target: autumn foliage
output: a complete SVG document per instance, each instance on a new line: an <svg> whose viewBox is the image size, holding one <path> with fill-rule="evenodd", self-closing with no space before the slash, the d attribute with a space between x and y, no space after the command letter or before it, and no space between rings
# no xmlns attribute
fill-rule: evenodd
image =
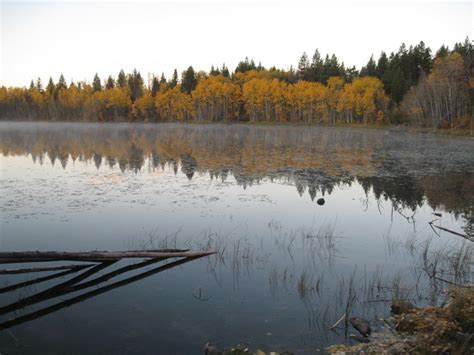
<svg viewBox="0 0 474 355"><path fill-rule="evenodd" d="M331 123L343 122L350 123L376 123L384 121L387 109L388 99L384 92L382 82L374 77L355 78L351 83L347 83L340 77L330 77L327 85L301 80L294 83L288 83L272 76L266 71L252 70L244 73L237 73L233 79L219 75L206 76L198 81L196 87L189 94L182 90L181 84L171 87L164 83L153 97L151 90L145 88L142 94L134 100L129 87L116 87L97 90L87 83L81 83L80 87L74 83L66 88L55 88L49 91L33 86L28 89L14 88L0 88L0 113L3 118L97 121L247 121L256 122Z"/></svg>
<svg viewBox="0 0 474 355"><path fill-rule="evenodd" d="M71 82L68 86L62 74L56 85L51 78L45 88L40 79L30 84L29 88L0 87L0 119L82 121L128 121L151 122L173 121L244 122L356 124L376 125L409 123L424 127L451 128L473 128L472 103L474 95L474 48L467 37L464 42L455 44L453 52L443 45L433 58L430 48L423 43L407 48L403 43L398 52L388 55L382 52L377 62L372 56L367 64L359 71L344 66L334 54L323 59L317 49L311 61L305 52L300 59L297 69L282 70L274 67L268 69L247 58L239 63L232 74L224 64L221 68L212 67L209 73L203 71L195 72L191 66L182 73L180 81L176 69L171 79L151 77L147 86L137 69L127 75L122 69L115 80L111 75L102 83L97 73L91 82Z"/></svg>

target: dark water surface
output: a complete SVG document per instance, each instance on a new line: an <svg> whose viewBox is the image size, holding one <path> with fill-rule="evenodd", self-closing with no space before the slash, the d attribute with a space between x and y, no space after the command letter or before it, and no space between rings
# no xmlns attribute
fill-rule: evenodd
<svg viewBox="0 0 474 355"><path fill-rule="evenodd" d="M379 319L388 315L391 298L407 298L419 305L436 302L449 283L472 282L472 241L429 226L429 221L474 239L474 140L378 130L310 127L270 127L235 125L10 123L0 121L0 196L1 230L1 251L52 250L76 251L181 248L214 250L218 254L186 263L34 319L21 317L103 286L99 285L12 311L0 308L0 322L26 319L0 332L0 353L82 354L87 353L198 354L208 340L223 348L240 343L255 349L315 353L334 343L344 342L344 328L332 333L328 328L345 312L371 320L375 328L382 325ZM68 276L0 294L1 307L75 276ZM0 287L51 274L0 275ZM136 270L104 283L109 284L154 268L164 263ZM141 260L127 260L100 271L100 275ZM324 197L324 206L316 202Z"/></svg>

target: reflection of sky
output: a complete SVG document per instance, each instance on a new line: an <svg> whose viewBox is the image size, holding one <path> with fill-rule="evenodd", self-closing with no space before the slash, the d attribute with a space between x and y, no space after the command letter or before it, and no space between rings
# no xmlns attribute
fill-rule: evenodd
<svg viewBox="0 0 474 355"><path fill-rule="evenodd" d="M4 250L101 250L135 249L166 241L177 246L199 249L207 246L222 251L223 263L212 257L149 278L13 329L17 337L36 349L48 349L47 334L56 334L59 352L67 353L71 346L86 351L84 343L93 344L103 352L116 352L127 344L143 352L150 351L196 353L207 340L226 346L246 341L264 348L270 344L274 350L292 349L302 353L310 353L340 339L324 330L342 314L344 306L335 296L357 267L359 286L368 282L376 270L383 270L386 283L402 273L406 285L416 279L416 267L420 261L419 254L409 254L410 240L419 250L434 235L427 223L433 219L433 209L426 204L416 210L414 226L404 218L413 214L411 210L392 211L391 200L376 200L372 192L366 194L358 182L340 186L324 196L326 202L323 207L311 199L307 189L301 197L293 183L277 179L272 182L267 178L244 188L230 174L225 181L210 178L209 173L195 173L190 181L179 168L176 176L170 163L163 169L152 169L148 158L138 173L104 165L97 169L93 161L72 161L63 169L58 160L53 167L47 157L42 165L33 162L31 156L1 156L0 201L2 219L0 247ZM363 302L365 295L361 290L355 312L371 319L388 312L379 302L369 306ZM310 290L304 298L297 284L305 271L313 287L321 277L321 296ZM433 247L447 248L462 242L444 233L432 241ZM439 224L458 231L463 222L444 212ZM206 302L198 301L191 295L197 288L212 298ZM334 239L325 239L323 231L334 225ZM317 329L316 320L324 327ZM421 284L426 286L426 279L422 278Z"/></svg>
<svg viewBox="0 0 474 355"><path fill-rule="evenodd" d="M43 165L33 164L30 157L2 157L2 205L4 221L3 247L7 249L47 249L58 243L65 249L121 248L129 237L159 228L162 233L170 234L179 229L190 236L206 227L226 231L230 222L241 225L256 234L263 232L270 221L274 220L289 228L318 226L325 221L332 222L336 221L337 231L350 241L354 238L365 247L374 241L378 240L390 221L392 207L390 201L377 201L371 193L367 197L361 186L356 183L351 186L343 185L324 197L327 203L321 207L315 202L321 194L312 201L307 190L300 197L293 184L279 180L271 182L267 178L244 189L230 176L223 182L219 179L211 179L208 174L196 174L190 181L179 169L176 177L168 164L165 169L143 170L136 174L130 171L123 173L117 168L104 167L97 169L93 163L77 161L63 169L57 161L54 167L47 161ZM431 208L424 206L416 212L417 233L426 231L426 222L432 219ZM398 233L405 234L413 231L413 225L408 224L400 214L395 212L394 222L405 221L400 224L394 223ZM25 237L32 231L42 236L38 239L10 237L22 230ZM443 222L458 228L459 223L445 215ZM407 210L406 215L412 215L413 211Z"/></svg>

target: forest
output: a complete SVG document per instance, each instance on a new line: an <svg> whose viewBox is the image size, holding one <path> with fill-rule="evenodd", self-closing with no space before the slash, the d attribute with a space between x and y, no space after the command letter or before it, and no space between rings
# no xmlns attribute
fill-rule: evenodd
<svg viewBox="0 0 474 355"><path fill-rule="evenodd" d="M195 121L200 122L248 122L398 125L403 124L422 127L472 129L472 110L474 99L473 43L467 37L464 42L456 43L452 49L444 45L434 53L422 42L414 46L401 45L396 53L381 53L376 61L372 55L366 65L359 70L354 67L347 68L334 54L323 57L317 49L311 58L304 52L296 67L285 70L273 67L267 68L245 57L232 72L224 65L205 71L197 71L191 66L178 76L177 69L169 80L163 76L150 76L147 83L139 71L135 70L128 74L121 70L116 77L111 75L101 79L97 73L91 82L67 82L62 74L56 83L51 77L45 86L40 78L31 81L29 87L0 87L0 120L27 120L129 122Z"/></svg>

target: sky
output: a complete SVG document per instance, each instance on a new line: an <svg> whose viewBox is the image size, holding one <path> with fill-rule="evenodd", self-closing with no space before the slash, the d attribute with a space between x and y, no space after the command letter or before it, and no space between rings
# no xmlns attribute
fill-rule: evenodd
<svg viewBox="0 0 474 355"><path fill-rule="evenodd" d="M51 75L56 82L62 72L68 83L72 80L91 81L96 71L102 79L111 74L116 77L122 67L127 73L137 68L145 78L163 73L169 78L175 68L181 72L191 65L196 70L209 71L211 65L220 66L225 63L232 71L239 61L247 56L267 67L274 66L285 69L296 66L303 51L311 57L317 47L323 55L333 53L348 66L354 65L358 68L366 64L372 53L377 58L382 50L387 52L396 51L402 42L415 45L422 40L435 51L443 44L450 45L462 41L468 36L473 39L473 7L471 2L390 1L330 1L271 1L267 0L247 1L153 1L137 2L89 1L76 2L66 1L43 2L35 1L25 2L0 0L1 24L1 62L0 85L11 86L28 86L31 79L40 77L45 84Z"/></svg>

